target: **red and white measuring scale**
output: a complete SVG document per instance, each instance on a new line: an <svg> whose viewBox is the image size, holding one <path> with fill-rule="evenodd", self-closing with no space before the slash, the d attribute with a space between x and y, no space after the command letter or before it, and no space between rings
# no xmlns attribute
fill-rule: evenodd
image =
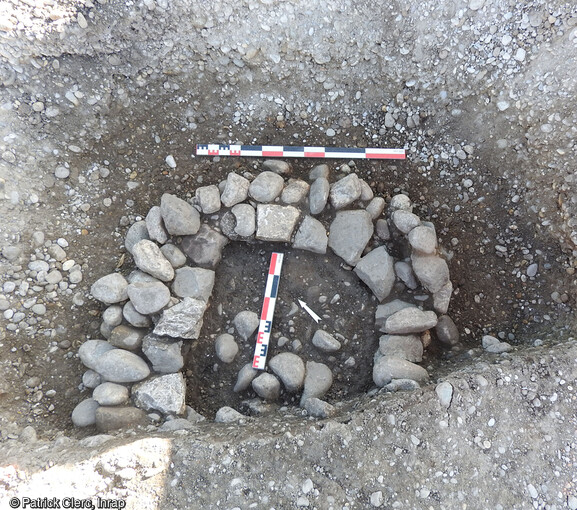
<svg viewBox="0 0 577 510"><path fill-rule="evenodd" d="M266 284L265 293L257 337L252 366L253 368L261 370L265 369L266 360L271 332L273 318L276 302L280 277L284 254L273 252L271 258L267 280Z"/></svg>

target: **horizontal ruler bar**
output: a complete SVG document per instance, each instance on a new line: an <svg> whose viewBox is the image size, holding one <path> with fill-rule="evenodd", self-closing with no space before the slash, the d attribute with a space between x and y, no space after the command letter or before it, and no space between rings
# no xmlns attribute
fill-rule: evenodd
<svg viewBox="0 0 577 510"><path fill-rule="evenodd" d="M265 292L254 354L252 367L261 370L265 369L266 360L270 338L273 318L277 295L283 259L283 253L272 252Z"/></svg>
<svg viewBox="0 0 577 510"><path fill-rule="evenodd" d="M406 159L406 149L366 148L354 148L291 146L235 145L209 144L199 144L195 147L197 156L229 156L252 157L279 157L318 158L373 159Z"/></svg>

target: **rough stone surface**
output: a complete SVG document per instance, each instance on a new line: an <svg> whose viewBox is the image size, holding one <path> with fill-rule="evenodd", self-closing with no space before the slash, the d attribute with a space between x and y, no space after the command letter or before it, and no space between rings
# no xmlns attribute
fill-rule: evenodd
<svg viewBox="0 0 577 510"><path fill-rule="evenodd" d="M297 392L303 387L305 376L305 365L302 359L294 353L280 353L271 358L269 362L269 366L273 372L277 375L282 382L285 388L289 392Z"/></svg>
<svg viewBox="0 0 577 510"><path fill-rule="evenodd" d="M320 350L324 352L334 352L338 351L341 347L341 343L331 335L327 332L319 329L314 333L312 340L312 344Z"/></svg>
<svg viewBox="0 0 577 510"><path fill-rule="evenodd" d="M145 220L146 226L150 240L156 241L162 244L166 243L168 239L168 235L164 226L164 222L162 216L161 210L159 206L153 206L149 211L147 215Z"/></svg>
<svg viewBox="0 0 577 510"><path fill-rule="evenodd" d="M423 349L423 345L418 335L384 335L380 337L378 353L383 356L391 356L404 359L414 363L418 363L422 361Z"/></svg>
<svg viewBox="0 0 577 510"><path fill-rule="evenodd" d="M389 226L387 220L381 218L376 221L375 227L376 235L381 239L386 241L391 239L391 235Z"/></svg>
<svg viewBox="0 0 577 510"><path fill-rule="evenodd" d="M142 271L164 282L171 281L174 277L174 270L171 264L164 256L157 245L153 241L147 240L141 240L133 248L132 252L136 266Z"/></svg>
<svg viewBox="0 0 577 510"><path fill-rule="evenodd" d="M460 336L457 327L452 319L448 315L444 315L439 318L435 329L438 338L440 342L447 346L451 347L459 343Z"/></svg>
<svg viewBox="0 0 577 510"><path fill-rule="evenodd" d="M126 321L133 326L141 328L148 327L152 324L150 317L144 315L137 311L131 301L128 301L123 308L123 316Z"/></svg>
<svg viewBox="0 0 577 510"><path fill-rule="evenodd" d="M160 249L165 258L170 262L174 269L184 266L186 263L186 257L180 249L174 245L169 243L164 245L160 247Z"/></svg>
<svg viewBox="0 0 577 510"><path fill-rule="evenodd" d="M161 337L151 333L144 337L142 344L142 349L143 353L152 365L153 372L165 374L178 372L184 365L184 361L182 353L182 341L175 341L173 338Z"/></svg>
<svg viewBox="0 0 577 510"><path fill-rule="evenodd" d="M341 209L351 204L360 198L362 189L360 180L356 174L352 173L332 184L330 188L330 197L331 205L336 209Z"/></svg>
<svg viewBox="0 0 577 510"><path fill-rule="evenodd" d="M235 358L239 351L239 346L235 341L233 336L227 333L219 335L216 339L215 344L216 355L222 362L227 363L231 363Z"/></svg>
<svg viewBox="0 0 577 510"><path fill-rule="evenodd" d="M192 235L198 232L200 225L200 214L192 205L174 195L166 193L161 196L161 205L160 207L165 227L169 234L179 236Z"/></svg>
<svg viewBox="0 0 577 510"><path fill-rule="evenodd" d="M323 211L328 201L330 186L328 179L324 177L319 177L311 185L309 193L309 209L311 215L318 215Z"/></svg>
<svg viewBox="0 0 577 510"><path fill-rule="evenodd" d="M203 322L203 315L207 306L206 302L186 296L181 302L170 308L164 310L160 319L154 329L154 334L161 336L169 336L174 338L195 339L199 337Z"/></svg>
<svg viewBox="0 0 577 510"><path fill-rule="evenodd" d="M428 374L425 369L404 359L391 356L382 356L375 364L373 370L373 381L378 387L383 387L394 379L411 379L424 384L428 379Z"/></svg>
<svg viewBox="0 0 577 510"><path fill-rule="evenodd" d="M238 374L236 383L233 390L235 392L240 392L246 390L250 386L253 379L258 375L260 371L252 368L252 363L246 363L241 369Z"/></svg>
<svg viewBox="0 0 577 510"><path fill-rule="evenodd" d="M330 174L330 169L328 164L323 163L318 165L314 166L309 173L309 180L314 181L321 177L328 179Z"/></svg>
<svg viewBox="0 0 577 510"><path fill-rule="evenodd" d="M269 159L263 161L262 165L264 169L277 173L282 175L290 173L291 168L289 163L278 159Z"/></svg>
<svg viewBox="0 0 577 510"><path fill-rule="evenodd" d="M257 176L252 182L249 187L249 196L258 202L267 203L274 201L282 192L284 184L284 179L279 174L269 171L264 171Z"/></svg>
<svg viewBox="0 0 577 510"><path fill-rule="evenodd" d="M170 300L170 291L167 286L160 282L144 282L142 283L133 283L128 286L127 290L130 300L137 312L144 315L156 313L166 306Z"/></svg>
<svg viewBox="0 0 577 510"><path fill-rule="evenodd" d="M133 407L116 407L100 406L96 412L96 423L97 429L101 432L107 432L127 428L133 428L139 426L144 426L148 424L148 418L143 410Z"/></svg>
<svg viewBox="0 0 577 510"><path fill-rule="evenodd" d="M306 364L306 373L304 383L304 388L300 403L301 407L302 407L308 398L321 398L326 394L332 385L333 381L333 375L331 369L325 364L312 361L308 361Z"/></svg>
<svg viewBox="0 0 577 510"><path fill-rule="evenodd" d="M393 223L401 232L405 234L409 233L412 229L420 225L420 218L416 215L408 211L400 209L395 211L392 216Z"/></svg>
<svg viewBox="0 0 577 510"><path fill-rule="evenodd" d="M406 287L413 290L417 289L418 285L419 285L417 281L411 266L408 262L403 261L395 262L394 267L395 273L399 279L406 285Z"/></svg>
<svg viewBox="0 0 577 510"><path fill-rule="evenodd" d="M253 206L245 203L235 205L232 209L232 213L235 217L236 223L234 230L235 233L242 237L248 237L253 235L256 229L256 212Z"/></svg>
<svg viewBox="0 0 577 510"><path fill-rule="evenodd" d="M375 326L379 329L383 327L386 321L390 316L399 311L405 308L411 307L415 307L415 305L398 299L379 305L378 306L375 313Z"/></svg>
<svg viewBox="0 0 577 510"><path fill-rule="evenodd" d="M220 192L217 185L210 185L208 186L204 186L197 188L195 196L203 214L212 214L219 211L221 207Z"/></svg>
<svg viewBox="0 0 577 510"><path fill-rule="evenodd" d="M147 411L158 411L164 414L183 414L185 405L186 384L182 373L173 373L169 374L153 377L141 383L134 385L132 389L132 397L135 403L138 407Z"/></svg>
<svg viewBox="0 0 577 510"><path fill-rule="evenodd" d="M106 381L120 383L127 383L138 382L145 378L150 374L150 370L147 364L138 355L123 349L114 349L105 353L96 360L94 370L100 374Z"/></svg>
<svg viewBox="0 0 577 510"><path fill-rule="evenodd" d="M122 275L118 273L112 273L98 279L91 287L91 293L94 298L104 303L109 304L118 303L126 300L128 297L127 291L128 283Z"/></svg>
<svg viewBox="0 0 577 510"><path fill-rule="evenodd" d="M280 198L283 203L290 205L299 203L303 201L310 189L310 185L306 181L300 180L291 180L288 184L283 190Z"/></svg>
<svg viewBox="0 0 577 510"><path fill-rule="evenodd" d="M434 294L442 290L445 285L449 282L449 269L445 260L437 256L421 256L414 253L411 257L412 265L414 273L425 289Z"/></svg>
<svg viewBox="0 0 577 510"><path fill-rule="evenodd" d="M408 239L412 249L426 255L431 255L436 252L437 244L437 238L434 229L423 225L413 228L408 235Z"/></svg>
<svg viewBox="0 0 577 510"><path fill-rule="evenodd" d="M441 314L446 314L448 310L453 290L453 286L451 281L448 281L441 289L433 294L433 304L435 311Z"/></svg>
<svg viewBox="0 0 577 510"><path fill-rule="evenodd" d="M389 254L385 246L381 246L376 248L360 259L356 265L354 271L364 283L368 286L379 301L383 301L390 293L395 282L394 259Z"/></svg>
<svg viewBox="0 0 577 510"><path fill-rule="evenodd" d="M407 195L401 194L393 196L389 205L389 209L392 211L401 210L412 212L413 209L411 201Z"/></svg>
<svg viewBox="0 0 577 510"><path fill-rule="evenodd" d="M247 340L250 336L254 334L259 325L259 315L252 311L241 311L233 318L233 323L238 333L243 340Z"/></svg>
<svg viewBox="0 0 577 510"><path fill-rule="evenodd" d="M453 396L453 387L450 383L445 381L440 383L436 386L435 391L439 399L440 405L446 408L450 406Z"/></svg>
<svg viewBox="0 0 577 510"><path fill-rule="evenodd" d="M105 406L123 405L128 401L129 395L128 387L119 384L108 382L106 382L101 384L94 389L92 398L100 405Z"/></svg>
<svg viewBox="0 0 577 510"><path fill-rule="evenodd" d="M292 206L283 206L271 204L259 204L257 207L257 227L256 238L263 241L280 242L290 242L293 231L300 216L300 210Z"/></svg>
<svg viewBox="0 0 577 510"><path fill-rule="evenodd" d="M360 260L362 253L373 234L374 227L369 213L363 210L353 210L349 211L339 211L331 224L328 244L335 254L339 256L350 265L354 266Z"/></svg>
<svg viewBox="0 0 577 510"><path fill-rule="evenodd" d="M280 395L280 382L274 375L267 373L263 373L252 380L252 387L258 396L266 400L273 401L278 399Z"/></svg>
<svg viewBox="0 0 577 510"><path fill-rule="evenodd" d="M386 319L384 327L384 331L389 334L404 334L419 333L432 328L437 324L437 317L435 313L431 311L423 311L415 307L408 307L396 312Z"/></svg>
<svg viewBox="0 0 577 510"><path fill-rule="evenodd" d="M246 200L250 184L249 180L235 173L231 172L227 177L224 188L221 194L221 202L225 207L229 208Z"/></svg>
<svg viewBox="0 0 577 510"><path fill-rule="evenodd" d="M304 403L304 408L310 416L322 419L328 418L332 416L336 413L336 408L327 402L317 398L312 397L307 399Z"/></svg>
<svg viewBox="0 0 577 510"><path fill-rule="evenodd" d="M100 405L96 400L90 398L84 400L77 405L72 412L71 419L74 425L78 427L84 427L89 426L95 424L96 420L96 411Z"/></svg>
<svg viewBox="0 0 577 510"><path fill-rule="evenodd" d="M98 373L93 370L89 369L83 374L82 379L82 383L86 388L93 389L102 383L102 377Z"/></svg>
<svg viewBox="0 0 577 510"><path fill-rule="evenodd" d="M128 252L132 253L132 249L139 241L144 240L148 240L150 239L145 220L141 220L136 222L131 225L126 234L124 243L126 248Z"/></svg>
<svg viewBox="0 0 577 510"><path fill-rule="evenodd" d="M233 423L245 421L247 417L234 409L228 406L224 406L217 411L215 418L215 422L220 423Z"/></svg>
<svg viewBox="0 0 577 510"><path fill-rule="evenodd" d="M110 326L114 327L120 325L122 321L123 316L122 312L123 308L118 305L109 306L103 313L102 316L103 321Z"/></svg>
<svg viewBox="0 0 577 510"><path fill-rule="evenodd" d="M369 203L366 208L367 211L370 215L373 220L377 220L383 212L385 207L385 202L384 198L380 197L374 197Z"/></svg>
<svg viewBox="0 0 577 510"><path fill-rule="evenodd" d="M142 340L145 334L145 330L123 324L114 328L112 331L108 342L112 345L119 348L133 351L141 348Z"/></svg>
<svg viewBox="0 0 577 510"><path fill-rule="evenodd" d="M222 251L228 242L228 239L223 235L205 224L203 224L196 235L190 236L185 236L182 240L182 249L191 260L197 265L209 268L214 268L220 261L222 257Z"/></svg>
<svg viewBox="0 0 577 510"><path fill-rule="evenodd" d="M172 289L175 295L179 297L190 297L208 302L213 290L215 279L215 271L203 268L185 266L176 270L176 274L172 285Z"/></svg>
<svg viewBox="0 0 577 510"><path fill-rule="evenodd" d="M327 249L328 239L325 228L321 222L310 216L306 216L300 226L295 236L293 247L298 249L302 249L316 253L325 254Z"/></svg>
<svg viewBox="0 0 577 510"><path fill-rule="evenodd" d="M116 348L108 342L103 340L87 340L79 347L78 352L79 357L83 364L94 371L98 360L107 352Z"/></svg>

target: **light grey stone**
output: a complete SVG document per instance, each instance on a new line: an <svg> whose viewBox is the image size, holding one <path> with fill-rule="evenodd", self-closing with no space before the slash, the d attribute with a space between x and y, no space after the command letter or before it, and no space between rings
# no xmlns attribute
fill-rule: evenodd
<svg viewBox="0 0 577 510"><path fill-rule="evenodd" d="M210 185L197 188L195 196L203 214L212 214L220 210L221 207L220 192L216 185Z"/></svg>
<svg viewBox="0 0 577 510"><path fill-rule="evenodd" d="M170 262L174 269L184 266L186 263L186 257L180 249L174 245L169 243L164 245L160 247L160 249L165 258Z"/></svg>
<svg viewBox="0 0 577 510"><path fill-rule="evenodd" d="M385 202L384 198L380 197L374 197L369 203L366 208L367 211L370 215L373 221L380 217L384 210Z"/></svg>
<svg viewBox="0 0 577 510"><path fill-rule="evenodd" d="M416 390L420 388L420 384L418 382L411 379L394 379L387 384L383 386L383 389L388 392L407 391L412 391Z"/></svg>
<svg viewBox="0 0 577 510"><path fill-rule="evenodd" d="M379 301L383 301L390 293L395 282L394 260L389 254L385 246L381 246L376 248L360 259L356 265L354 271L361 280L368 286Z"/></svg>
<svg viewBox="0 0 577 510"><path fill-rule="evenodd" d="M273 372L277 375L282 382L285 388L289 392L297 392L303 387L305 376L305 365L301 358L295 354L284 352L276 355L270 359L269 366Z"/></svg>
<svg viewBox="0 0 577 510"><path fill-rule="evenodd" d="M412 212L413 209L411 201L408 196L403 194L399 194L392 197L389 207L389 211L393 212L397 210L404 210L410 212Z"/></svg>
<svg viewBox="0 0 577 510"><path fill-rule="evenodd" d="M297 204L301 202L306 196L310 189L310 185L306 181L300 180L291 180L282 192L281 197L281 201L286 204Z"/></svg>
<svg viewBox="0 0 577 510"><path fill-rule="evenodd" d="M186 430L195 429L196 427L194 423L184 418L174 418L176 419L168 420L157 429L161 432L172 432L180 430Z"/></svg>
<svg viewBox="0 0 577 510"><path fill-rule="evenodd" d="M281 193L284 185L284 179L279 174L269 171L264 171L257 176L252 182L249 187L249 196L258 202L267 203L274 201Z"/></svg>
<svg viewBox="0 0 577 510"><path fill-rule="evenodd" d="M143 283L133 283L129 285L127 290L130 300L137 312L144 315L156 313L162 309L169 303L171 297L169 288L161 282L145 282Z"/></svg>
<svg viewBox="0 0 577 510"><path fill-rule="evenodd" d="M327 332L319 329L314 334L312 340L313 345L323 352L334 352L338 351L341 347L341 343L331 335Z"/></svg>
<svg viewBox="0 0 577 510"><path fill-rule="evenodd" d="M149 240L141 240L133 248L132 252L136 266L142 271L164 282L171 281L174 277L174 269L168 260L164 257L157 244Z"/></svg>
<svg viewBox="0 0 577 510"><path fill-rule="evenodd" d="M418 288L418 284L411 266L408 262L403 261L399 261L394 263L394 269L397 276L406 286L408 288L414 290Z"/></svg>
<svg viewBox="0 0 577 510"><path fill-rule="evenodd" d="M360 200L364 202L372 201L374 197L374 193L372 189L368 183L363 179L358 178L360 179L359 180L361 188ZM383 200L383 208L384 206L384 198Z"/></svg>
<svg viewBox="0 0 577 510"><path fill-rule="evenodd" d="M125 247L128 252L132 253L133 246L142 240L150 240L149 234L147 228L145 220L141 220L136 222L129 228L125 237Z"/></svg>
<svg viewBox="0 0 577 510"><path fill-rule="evenodd" d="M229 208L239 203L243 202L247 199L250 182L249 180L235 173L229 173L223 190L221 194L221 201L224 206Z"/></svg>
<svg viewBox="0 0 577 510"><path fill-rule="evenodd" d="M393 223L398 230L405 234L407 234L414 228L420 225L420 218L416 215L406 210L400 209L394 212L392 216Z"/></svg>
<svg viewBox="0 0 577 510"><path fill-rule="evenodd" d="M51 244L48 248L47 250L50 256L56 260L59 261L64 261L66 257L66 253L62 247L57 244Z"/></svg>
<svg viewBox="0 0 577 510"><path fill-rule="evenodd" d="M364 210L338 211L330 227L329 240L328 244L335 254L341 257L348 264L354 266L360 260L362 253L367 245L373 234L374 227L370 215Z"/></svg>
<svg viewBox="0 0 577 510"><path fill-rule="evenodd" d="M103 312L102 317L103 321L110 326L115 327L121 324L123 316L122 311L122 307L118 305L111 305Z"/></svg>
<svg viewBox="0 0 577 510"><path fill-rule="evenodd" d="M423 256L413 253L411 257L412 266L414 273L425 289L434 294L442 290L445 285L449 282L449 269L445 260L438 256Z"/></svg>
<svg viewBox="0 0 577 510"><path fill-rule="evenodd" d="M178 372L184 365L184 360L182 354L182 341L174 341L174 339L165 337L160 337L152 333L144 337L142 344L142 352L152 365L153 371L159 373L165 374Z"/></svg>
<svg viewBox="0 0 577 510"><path fill-rule="evenodd" d="M441 343L447 346L451 347L456 345L459 341L460 337L459 332L454 322L450 317L446 315L442 315L438 320L435 330L438 338Z"/></svg>
<svg viewBox="0 0 577 510"><path fill-rule="evenodd" d="M116 348L108 342L103 340L87 340L79 347L78 352L79 358L86 367L99 372L96 369L97 361L107 352Z"/></svg>
<svg viewBox="0 0 577 510"><path fill-rule="evenodd" d="M89 369L83 374L82 379L82 384L87 388L92 389L96 387L102 383L102 377L98 373L93 370Z"/></svg>
<svg viewBox="0 0 577 510"><path fill-rule="evenodd" d="M191 407L187 405L186 407L185 405L185 415L187 420L193 423L198 423L206 420L206 418Z"/></svg>
<svg viewBox="0 0 577 510"><path fill-rule="evenodd" d="M414 228L409 232L408 237L409 243L414 251L415 250L426 255L431 255L436 252L437 242L436 234L434 230L426 226L421 225Z"/></svg>
<svg viewBox="0 0 577 510"><path fill-rule="evenodd" d="M327 179L329 178L330 170L328 165L324 163L322 164L316 165L316 166L312 168L309 174L309 180L314 181L320 177Z"/></svg>
<svg viewBox="0 0 577 510"><path fill-rule="evenodd" d="M172 285L172 289L175 295L179 297L190 297L207 302L211 296L215 281L215 272L204 268L184 266L176 270L176 275Z"/></svg>
<svg viewBox="0 0 577 510"><path fill-rule="evenodd" d="M222 258L222 251L228 242L228 239L219 232L205 224L203 224L196 235L186 236L182 239L182 248L184 252L194 263L200 266L211 268L216 267Z"/></svg>
<svg viewBox="0 0 577 510"><path fill-rule="evenodd" d="M101 384L94 389L92 397L99 405L108 406L123 405L128 401L129 395L128 387L110 382L106 382Z"/></svg>
<svg viewBox="0 0 577 510"><path fill-rule="evenodd" d="M235 218L236 224L234 231L236 234L242 237L248 237L254 235L256 228L256 212L253 206L245 203L234 205L231 211Z"/></svg>
<svg viewBox="0 0 577 510"><path fill-rule="evenodd" d="M336 413L336 408L327 402L317 398L312 397L307 399L304 403L304 408L310 416L322 419L328 418L332 416Z"/></svg>
<svg viewBox="0 0 577 510"><path fill-rule="evenodd" d="M233 323L238 333L243 340L247 340L250 336L254 334L259 325L259 316L255 312L251 311L242 311L237 314L233 320Z"/></svg>
<svg viewBox="0 0 577 510"><path fill-rule="evenodd" d="M415 305L398 299L379 305L378 306L375 313L375 326L381 330L384 326L386 321L390 316L399 311L405 308L411 307L415 307Z"/></svg>
<svg viewBox="0 0 577 510"><path fill-rule="evenodd" d="M311 185L309 193L309 209L311 215L317 215L323 212L326 206L328 200L330 189L329 181L324 177L319 177Z"/></svg>
<svg viewBox="0 0 577 510"><path fill-rule="evenodd" d="M135 283L152 282L159 282L160 280L138 269L137 269L128 274L127 281L131 284Z"/></svg>
<svg viewBox="0 0 577 510"><path fill-rule="evenodd" d="M333 375L331 370L326 364L309 361L306 364L306 373L304 383L304 390L300 402L300 406L303 406L307 399L312 398L321 398L326 394L332 385L333 381Z"/></svg>
<svg viewBox="0 0 577 510"><path fill-rule="evenodd" d="M171 194L166 193L161 196L161 205L160 207L165 228L169 234L178 236L193 235L197 233L200 227L200 214L194 207L187 202Z"/></svg>
<svg viewBox="0 0 577 510"><path fill-rule="evenodd" d="M34 427L33 427L29 425L29 426L24 427L24 428L20 433L18 438L20 442L24 443L28 443L28 444L37 442L38 438L37 437L37 433Z"/></svg>
<svg viewBox="0 0 577 510"><path fill-rule="evenodd" d="M290 173L291 169L290 164L284 161L277 159L269 159L263 161L262 165L264 169L282 175Z"/></svg>
<svg viewBox="0 0 577 510"><path fill-rule="evenodd" d="M233 390L235 392L240 392L246 390L250 386L252 381L259 373L259 371L253 368L251 363L246 363L241 369L238 374L236 383Z"/></svg>
<svg viewBox="0 0 577 510"><path fill-rule="evenodd" d="M360 180L356 174L352 173L332 184L329 195L332 206L336 209L341 209L352 204L354 202L360 198L362 189Z"/></svg>
<svg viewBox="0 0 577 510"><path fill-rule="evenodd" d="M238 345L235 341L233 336L227 333L219 335L216 339L215 344L216 355L222 362L227 363L231 363L235 358L239 351Z"/></svg>
<svg viewBox="0 0 577 510"><path fill-rule="evenodd" d="M122 275L118 273L112 273L98 279L91 287L91 293L94 298L104 303L109 304L119 303L128 299L127 289L128 283Z"/></svg>
<svg viewBox="0 0 577 510"><path fill-rule="evenodd" d="M378 219L376 222L376 228L375 226L376 234L380 239L385 240L389 240L391 237L388 221L384 219Z"/></svg>
<svg viewBox="0 0 577 510"><path fill-rule="evenodd" d="M22 249L18 246L13 246L7 245L2 248L2 256L8 260L8 261L13 262L17 260L20 256L22 253Z"/></svg>
<svg viewBox="0 0 577 510"><path fill-rule="evenodd" d="M48 284L53 284L53 285L58 283L63 280L62 274L61 272L55 269L53 269L46 275L45 280Z"/></svg>
<svg viewBox="0 0 577 510"><path fill-rule="evenodd" d="M132 387L132 398L136 406L147 411L158 411L164 414L183 414L185 407L185 402L186 384L182 373L172 373L153 377Z"/></svg>
<svg viewBox="0 0 577 510"><path fill-rule="evenodd" d="M539 267L537 263L533 263L527 267L526 273L528 277L535 277L537 274Z"/></svg>
<svg viewBox="0 0 577 510"><path fill-rule="evenodd" d="M445 381L440 383L436 386L435 391L439 399L441 406L447 408L450 406L453 396L453 387L450 383Z"/></svg>
<svg viewBox="0 0 577 510"><path fill-rule="evenodd" d="M111 332L108 342L115 347L132 351L140 349L145 334L145 330L123 324L114 328Z"/></svg>
<svg viewBox="0 0 577 510"><path fill-rule="evenodd" d="M423 345L418 335L382 335L379 340L379 347L376 358L383 356L391 356L404 359L414 363L418 363L422 361L423 349Z"/></svg>
<svg viewBox="0 0 577 510"><path fill-rule="evenodd" d="M315 253L324 254L326 253L328 242L328 238L325 227L322 223L311 216L305 216L305 217L296 234L293 244L294 248L307 250Z"/></svg>
<svg viewBox="0 0 577 510"><path fill-rule="evenodd" d="M84 427L89 426L95 424L96 420L96 411L100 405L96 400L90 398L81 402L76 406L72 412L71 418L74 425L78 427Z"/></svg>
<svg viewBox="0 0 577 510"><path fill-rule="evenodd" d="M220 423L233 423L246 421L247 417L234 409L228 406L224 406L219 409L216 414L215 418L215 422Z"/></svg>
<svg viewBox="0 0 577 510"><path fill-rule="evenodd" d="M154 333L159 336L169 336L174 338L195 339L199 337L203 322L203 315L207 306L206 302L189 297L185 297L181 302L170 308L164 310L160 319L154 329Z"/></svg>
<svg viewBox="0 0 577 510"><path fill-rule="evenodd" d="M128 301L124 306L122 310L123 316L126 321L133 326L139 328L144 328L149 327L152 323L151 318L138 312L131 301Z"/></svg>
<svg viewBox="0 0 577 510"><path fill-rule="evenodd" d="M278 399L280 395L280 381L273 375L265 372L252 380L252 387L259 397L269 401L273 401Z"/></svg>
<svg viewBox="0 0 577 510"><path fill-rule="evenodd" d="M129 351L122 349L114 349L106 352L96 360L95 365L93 369L100 374L106 381L120 383L130 383L139 381L146 378L150 374L150 370L147 364L137 355Z"/></svg>
<svg viewBox="0 0 577 510"><path fill-rule="evenodd" d="M144 426L148 424L148 418L143 410L131 406L123 407L117 407L101 406L96 411L96 427L101 432L138 427L139 426Z"/></svg>
<svg viewBox="0 0 577 510"><path fill-rule="evenodd" d="M446 314L448 310L453 290L453 286L451 281L448 281L441 289L433 294L433 304L435 311L441 314Z"/></svg>
<svg viewBox="0 0 577 510"><path fill-rule="evenodd" d="M497 338L491 335L484 335L482 338L482 345L484 349L486 349L490 346L499 344L500 340Z"/></svg>
<svg viewBox="0 0 577 510"><path fill-rule="evenodd" d="M168 239L168 235L164 226L164 222L162 216L161 210L159 206L153 206L149 211L145 219L145 221L150 241L151 240L156 241L162 244L166 243Z"/></svg>
<svg viewBox="0 0 577 510"><path fill-rule="evenodd" d="M509 343L505 342L500 342L498 343L489 345L484 349L488 352L491 353L500 354L502 353L511 351L513 348Z"/></svg>
<svg viewBox="0 0 577 510"><path fill-rule="evenodd" d="M300 211L296 208L292 206L285 206L270 204L258 204L257 209L257 227L256 238L263 241L278 242L290 242L293 231L300 216Z"/></svg>
<svg viewBox="0 0 577 510"><path fill-rule="evenodd" d="M389 383L394 379L409 379L414 380L420 383L425 383L428 379L428 374L425 369L404 359L391 356L382 356L375 364L373 370L373 381L377 386L382 387Z"/></svg>
<svg viewBox="0 0 577 510"><path fill-rule="evenodd" d="M386 319L384 327L384 331L389 334L404 334L419 333L435 327L437 323L437 317L434 311L423 311L415 307L408 307L396 312Z"/></svg>

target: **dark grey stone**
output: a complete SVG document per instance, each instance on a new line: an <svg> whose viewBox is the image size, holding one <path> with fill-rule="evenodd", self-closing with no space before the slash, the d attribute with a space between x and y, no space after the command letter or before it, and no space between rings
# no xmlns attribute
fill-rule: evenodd
<svg viewBox="0 0 577 510"><path fill-rule="evenodd" d="M172 289L175 295L179 297L190 297L208 302L213 290L215 279L215 272L204 268L184 266L176 270L176 275L172 285Z"/></svg>
<svg viewBox="0 0 577 510"><path fill-rule="evenodd" d="M363 210L338 211L330 227L329 240L328 244L335 254L341 257L348 264L354 266L360 260L362 253L367 245L373 234L374 227L369 213Z"/></svg>
<svg viewBox="0 0 577 510"><path fill-rule="evenodd" d="M96 423L97 429L101 432L106 432L114 430L148 425L148 418L143 410L133 407L113 407L101 406L96 411Z"/></svg>
<svg viewBox="0 0 577 510"><path fill-rule="evenodd" d="M119 348L134 351L140 349L145 334L145 330L122 324L114 328L112 331L108 342L112 345Z"/></svg>
<svg viewBox="0 0 577 510"><path fill-rule="evenodd" d="M209 268L214 268L220 261L222 257L222 251L228 242L228 239L223 235L205 224L203 224L196 235L187 236L182 239L182 249L191 260L197 265Z"/></svg>
<svg viewBox="0 0 577 510"><path fill-rule="evenodd" d="M360 259L356 265L354 271L363 282L368 286L379 301L383 301L390 293L395 282L394 260L389 254L385 246L381 246L376 248Z"/></svg>
<svg viewBox="0 0 577 510"><path fill-rule="evenodd" d="M143 220L136 222L129 228L125 237L125 246L128 252L132 253L132 249L139 241L144 240L148 240L150 239L145 220Z"/></svg>
<svg viewBox="0 0 577 510"><path fill-rule="evenodd" d="M184 365L184 360L182 354L182 341L176 341L169 337L160 337L152 333L144 337L142 344L142 351L151 364L154 372L165 374L178 372Z"/></svg>
<svg viewBox="0 0 577 510"><path fill-rule="evenodd" d="M161 310L169 303L171 295L168 287L161 282L147 282L130 284L127 289L130 300L137 312L144 315L153 314Z"/></svg>
<svg viewBox="0 0 577 510"><path fill-rule="evenodd" d="M325 254L327 249L328 242L328 238L325 227L321 222L310 216L306 216L300 226L295 236L293 247L298 249L302 249L316 253Z"/></svg>

